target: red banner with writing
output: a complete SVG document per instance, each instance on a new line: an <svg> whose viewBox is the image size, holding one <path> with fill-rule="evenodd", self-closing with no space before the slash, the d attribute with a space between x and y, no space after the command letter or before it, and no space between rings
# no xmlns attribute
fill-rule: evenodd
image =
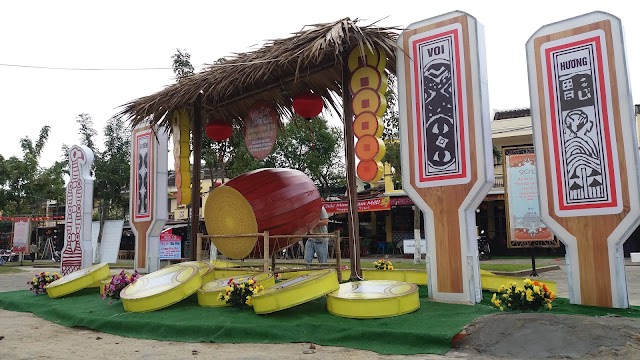
<svg viewBox="0 0 640 360"><path fill-rule="evenodd" d="M380 198L358 200L358 212L377 211L381 211L390 210L390 206L391 206L389 197L382 197ZM336 202L323 202L325 209L328 213L348 213L348 201L338 201Z"/></svg>

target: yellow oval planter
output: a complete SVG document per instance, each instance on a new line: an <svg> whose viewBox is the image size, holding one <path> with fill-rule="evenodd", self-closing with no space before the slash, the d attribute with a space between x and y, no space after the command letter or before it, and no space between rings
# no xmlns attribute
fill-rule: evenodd
<svg viewBox="0 0 640 360"><path fill-rule="evenodd" d="M49 284L46 288L47 293L50 298L57 298L81 290L109 277L111 274L107 263L101 263L73 272Z"/></svg>
<svg viewBox="0 0 640 360"><path fill-rule="evenodd" d="M202 283L204 284L215 279L214 267L211 263L203 261L186 261L188 262L183 262L175 264L169 266L185 266L194 265L198 267L200 275L202 279Z"/></svg>
<svg viewBox="0 0 640 360"><path fill-rule="evenodd" d="M318 270L280 283L253 296L252 301L255 313L260 314L271 313L293 307L320 297L338 289L339 285L336 270Z"/></svg>
<svg viewBox="0 0 640 360"><path fill-rule="evenodd" d="M363 269L363 278L367 280L388 280L401 281L411 283L418 285L427 285L428 279L426 270L415 270L411 269L395 270L385 270L367 269Z"/></svg>
<svg viewBox="0 0 640 360"><path fill-rule="evenodd" d="M372 280L368 281L360 281L342 284L338 290L327 295L327 309L333 315L350 318L379 318L390 317L409 313L415 311L420 308L420 303L417 285L411 283L388 280Z"/></svg>
<svg viewBox="0 0 640 360"><path fill-rule="evenodd" d="M219 299L219 295L226 292L226 287L231 279L234 283L240 283L252 280L261 285L266 289L275 285L275 277L270 273L261 273L259 274L250 274L213 280L204 284L197 292L198 303L200 306L211 307L216 307L227 306L226 302Z"/></svg>
<svg viewBox="0 0 640 360"><path fill-rule="evenodd" d="M196 292L201 286L201 279L198 266L194 265L187 265L183 266L169 266L141 277L123 289L120 294L125 311L136 312L144 312L157 310L174 304L186 298Z"/></svg>

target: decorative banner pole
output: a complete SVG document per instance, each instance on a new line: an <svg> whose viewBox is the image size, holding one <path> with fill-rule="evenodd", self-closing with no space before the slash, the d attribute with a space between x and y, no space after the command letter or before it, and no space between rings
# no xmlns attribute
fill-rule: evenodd
<svg viewBox="0 0 640 360"><path fill-rule="evenodd" d="M146 126L137 126L132 133L132 153L130 187L131 191L130 202L130 223L135 236L135 254L134 267L138 272L147 273L159 270L159 237L167 219L167 204L166 199L167 191L168 153L168 135L165 129Z"/></svg>
<svg viewBox="0 0 640 360"><path fill-rule="evenodd" d="M627 308L628 302L622 245L636 227L640 219L638 151L632 100L628 79L621 23L617 17L601 12L595 12L541 27L529 40L526 45L536 161L539 165L538 172L541 219L565 243L570 299L572 303L610 307Z"/></svg>
<svg viewBox="0 0 640 360"><path fill-rule="evenodd" d="M84 268L90 267L93 262L93 251L91 239L93 200L93 180L90 173L90 168L94 161L94 155L91 149L85 146L74 145L69 150L70 181L67 185L66 198L65 235L64 245L61 257L61 274L64 276Z"/></svg>
<svg viewBox="0 0 640 360"><path fill-rule="evenodd" d="M412 24L399 36L398 71L400 117L401 153L403 163L403 182L405 191L424 213L427 238L427 264L429 296L436 300L473 303L481 301L481 292L475 221L475 210L489 191L494 181L484 51L483 28L471 15L456 11Z"/></svg>

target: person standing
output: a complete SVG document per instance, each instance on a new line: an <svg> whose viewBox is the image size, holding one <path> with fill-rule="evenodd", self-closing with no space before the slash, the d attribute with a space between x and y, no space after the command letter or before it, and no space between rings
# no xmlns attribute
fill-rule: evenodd
<svg viewBox="0 0 640 360"><path fill-rule="evenodd" d="M37 246L35 243L31 243L30 247L29 248L30 255L32 263L33 262L34 262L36 254L38 250Z"/></svg>
<svg viewBox="0 0 640 360"><path fill-rule="evenodd" d="M314 253L317 254L319 263L327 263L328 255L328 237L324 238L317 238L308 238L306 242L304 259L307 264L312 264ZM328 234L328 214L324 206L322 206L319 220L311 231L310 234Z"/></svg>

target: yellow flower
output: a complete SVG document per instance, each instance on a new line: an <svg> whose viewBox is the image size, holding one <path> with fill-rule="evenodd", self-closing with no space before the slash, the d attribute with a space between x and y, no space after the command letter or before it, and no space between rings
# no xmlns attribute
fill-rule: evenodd
<svg viewBox="0 0 640 360"><path fill-rule="evenodd" d="M228 285L225 290L227 291L225 292L231 292L233 289L234 288L230 285Z"/></svg>
<svg viewBox="0 0 640 360"><path fill-rule="evenodd" d="M392 262L388 261L387 264L390 266L392 266Z"/></svg>
<svg viewBox="0 0 640 360"><path fill-rule="evenodd" d="M250 281L249 279L247 283L250 285L252 285L256 282L252 279L250 279Z"/></svg>
<svg viewBox="0 0 640 360"><path fill-rule="evenodd" d="M504 308L501 306L498 308L502 311L504 311Z"/></svg>
<svg viewBox="0 0 640 360"><path fill-rule="evenodd" d="M37 278L35 277L33 277L32 282L35 282L33 283L37 282Z"/></svg>
<svg viewBox="0 0 640 360"><path fill-rule="evenodd" d="M240 284L239 288L243 290L245 289L245 284L243 283L241 284Z"/></svg>
<svg viewBox="0 0 640 360"><path fill-rule="evenodd" d="M393 270L393 266L390 265L388 268L389 270Z"/></svg>
<svg viewBox="0 0 640 360"><path fill-rule="evenodd" d="M498 289L498 292L503 292L505 289L504 285L500 285Z"/></svg>
<svg viewBox="0 0 640 360"><path fill-rule="evenodd" d="M497 296L497 295L498 294L494 293L491 300L492 300L492 302L496 300Z"/></svg>
<svg viewBox="0 0 640 360"><path fill-rule="evenodd" d="M547 305L547 307L549 310L552 309L552 305L551 302L548 302Z"/></svg>
<svg viewBox="0 0 640 360"><path fill-rule="evenodd" d="M536 294L540 294L540 287L538 286L533 286L533 290Z"/></svg>
<svg viewBox="0 0 640 360"><path fill-rule="evenodd" d="M526 285L532 285L532 281L529 279L527 278L522 282Z"/></svg>
<svg viewBox="0 0 640 360"><path fill-rule="evenodd" d="M251 296L247 296L246 302L245 300L246 305L251 305L252 301Z"/></svg>
<svg viewBox="0 0 640 360"><path fill-rule="evenodd" d="M517 293L521 293L525 290L523 288L517 287L516 288L515 292Z"/></svg>

